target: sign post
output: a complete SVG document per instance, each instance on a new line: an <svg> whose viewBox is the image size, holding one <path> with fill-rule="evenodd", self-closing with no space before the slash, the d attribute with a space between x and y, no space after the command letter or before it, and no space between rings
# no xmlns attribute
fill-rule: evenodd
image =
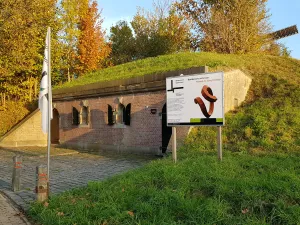
<svg viewBox="0 0 300 225"><path fill-rule="evenodd" d="M218 154L218 158L221 162L223 157L222 150L222 128L223 127L219 126L217 128L217 142Z"/></svg>
<svg viewBox="0 0 300 225"><path fill-rule="evenodd" d="M176 134L176 127L172 127L172 157L174 162L176 163L177 161L177 149Z"/></svg>
<svg viewBox="0 0 300 225"><path fill-rule="evenodd" d="M222 143L221 126L224 126L225 122L224 111L224 83L223 79L224 75L223 72L215 72L213 73L206 73L173 77L169 77L166 79L167 103L167 126L172 126L172 131L173 139L172 143L173 147L173 159L176 163L176 138L176 130L175 126L217 126L217 130L218 156L219 160L222 160Z"/></svg>

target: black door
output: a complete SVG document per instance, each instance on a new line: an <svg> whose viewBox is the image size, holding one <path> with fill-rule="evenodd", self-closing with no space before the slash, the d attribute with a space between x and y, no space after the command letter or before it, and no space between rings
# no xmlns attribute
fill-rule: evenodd
<svg viewBox="0 0 300 225"><path fill-rule="evenodd" d="M162 112L162 153L165 153L167 149L172 133L172 127L167 127L167 120L166 107L166 103L163 107Z"/></svg>
<svg viewBox="0 0 300 225"><path fill-rule="evenodd" d="M53 119L51 121L51 144L59 144L59 114L57 110L55 109L53 109Z"/></svg>

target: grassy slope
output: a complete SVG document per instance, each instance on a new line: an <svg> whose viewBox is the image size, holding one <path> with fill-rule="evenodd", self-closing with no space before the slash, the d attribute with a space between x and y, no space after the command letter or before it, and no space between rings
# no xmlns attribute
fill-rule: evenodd
<svg viewBox="0 0 300 225"><path fill-rule="evenodd" d="M132 68L132 74L136 74L139 69L133 65L139 65L143 71L151 70L148 66L155 70L166 68L181 68L206 64L213 70L240 68L255 78L245 104L236 111L228 113L224 130L224 143L225 157L222 163L218 162L214 153L215 145L215 129L207 127L193 130L186 141L186 146L179 151L179 162L175 166L169 158L154 162L142 169L125 174L103 182L89 184L88 188L76 190L51 199L48 206L38 205L33 206L30 214L43 224L204 224L300 224L300 169L299 165L300 139L300 62L296 60L278 57L250 55L246 56L222 55L206 53L196 54L186 53L168 56L163 56L156 59L149 59L133 63L109 69L109 71Z"/></svg>
<svg viewBox="0 0 300 225"><path fill-rule="evenodd" d="M242 69L255 77L259 76L262 74L272 74L280 77L284 74L289 81L300 81L300 76L299 78L300 71L299 64L300 64L299 60L295 60L286 58L270 56L252 55L224 55L212 53L178 53L180 54L167 55L151 58L144 59L109 68L88 74L70 83L66 83L56 88L73 87L71 86L83 85L103 81L122 79L160 72L187 68L195 66L201 66L205 65L209 66L211 71L218 70L227 70L231 68L237 68ZM293 74L288 72L296 72L298 75L296 80L294 80Z"/></svg>

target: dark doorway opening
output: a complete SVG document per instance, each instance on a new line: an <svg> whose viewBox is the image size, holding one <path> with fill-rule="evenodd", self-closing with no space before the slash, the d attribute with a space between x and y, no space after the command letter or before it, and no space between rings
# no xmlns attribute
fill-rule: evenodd
<svg viewBox="0 0 300 225"><path fill-rule="evenodd" d="M58 109L53 109L53 119L51 121L51 144L59 144L59 114L57 110Z"/></svg>
<svg viewBox="0 0 300 225"><path fill-rule="evenodd" d="M164 153L168 150L167 149L172 133L172 127L168 127L167 124L167 119L166 104L164 104L162 111L162 153Z"/></svg>

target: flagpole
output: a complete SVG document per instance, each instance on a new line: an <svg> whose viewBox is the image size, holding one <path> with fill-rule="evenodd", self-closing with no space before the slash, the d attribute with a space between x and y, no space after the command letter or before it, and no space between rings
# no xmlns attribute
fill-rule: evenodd
<svg viewBox="0 0 300 225"><path fill-rule="evenodd" d="M48 44L47 42L48 48L48 72L47 70L48 76L48 119L47 117L48 123L48 138L47 143L48 141L47 154L47 166L48 182L50 181L50 156L51 138L51 124L52 106L52 97L51 78L51 29L49 26L47 31L48 37ZM49 184L48 183L48 188L49 188Z"/></svg>

